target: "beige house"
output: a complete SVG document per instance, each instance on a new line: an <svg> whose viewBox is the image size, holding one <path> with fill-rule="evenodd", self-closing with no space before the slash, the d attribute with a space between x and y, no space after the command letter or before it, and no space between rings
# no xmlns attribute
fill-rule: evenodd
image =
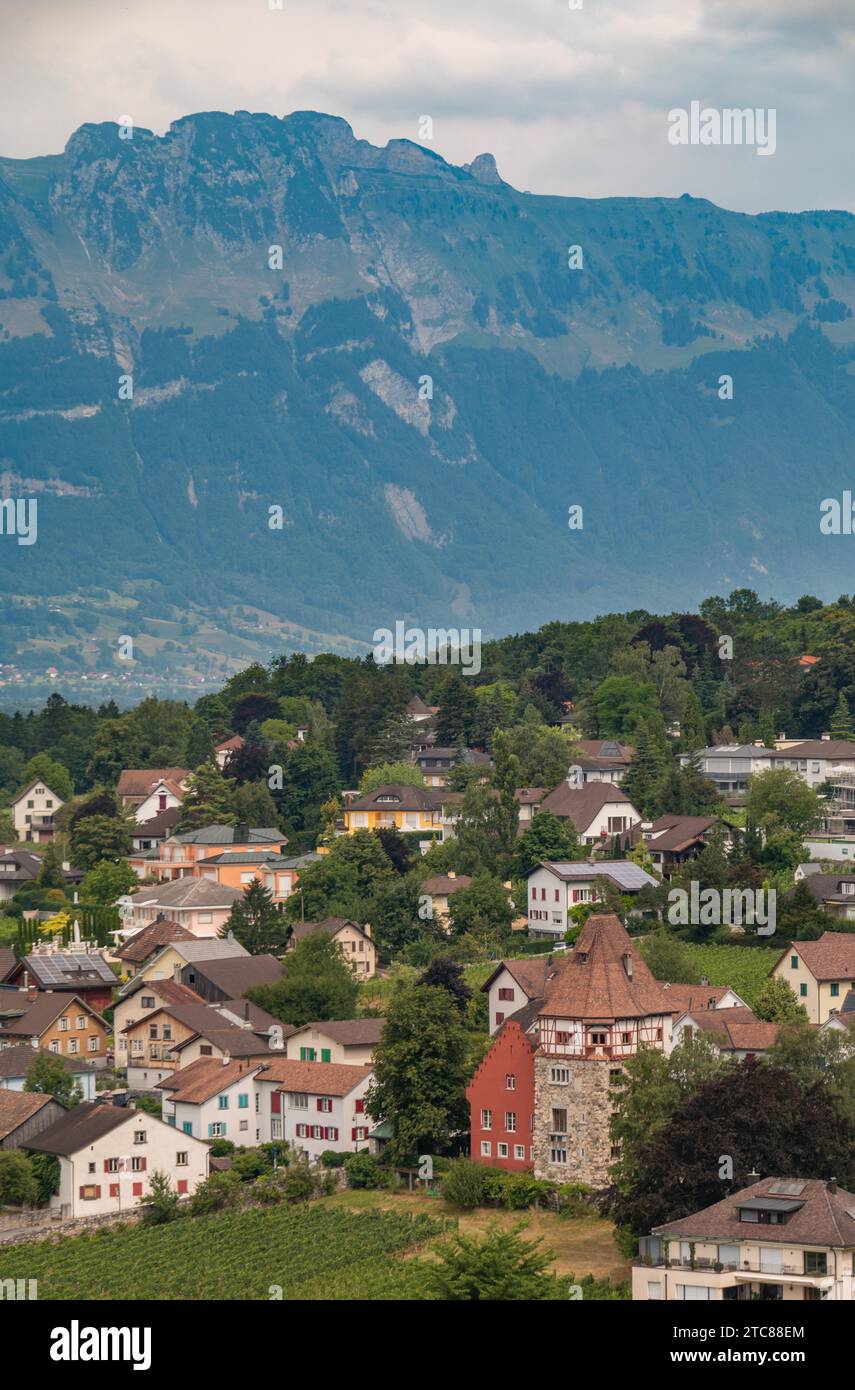
<svg viewBox="0 0 855 1390"><path fill-rule="evenodd" d="M658 1227L639 1242L639 1257L632 1271L632 1299L644 1301L739 1301L757 1299L768 1301L853 1301L853 1257L855 1253L855 1196L831 1182L766 1178L695 1214Z"/></svg>
<svg viewBox="0 0 855 1390"><path fill-rule="evenodd" d="M65 803L43 780L36 779L10 802L10 807L18 840L33 842L46 842L53 838L55 816Z"/></svg>
<svg viewBox="0 0 855 1390"><path fill-rule="evenodd" d="M190 962L217 960L248 955L244 947L232 938L210 938L198 939L192 938L188 940L174 940L167 943L141 965L133 975L134 982L141 980L150 982L175 978L177 968L179 973ZM130 992L129 985L125 985L122 991L123 996Z"/></svg>
<svg viewBox="0 0 855 1390"><path fill-rule="evenodd" d="M125 927L141 928L152 924L160 917L169 919L188 929L196 938L214 938L227 921L234 903L242 898L241 890L199 877L187 876L141 888L131 895L122 896L117 902Z"/></svg>
<svg viewBox="0 0 855 1390"><path fill-rule="evenodd" d="M313 1062L353 1065L370 1065L385 1022L384 1018L362 1018L342 1021L328 1021L309 1023L295 1030L287 1039L286 1052L288 1059Z"/></svg>
<svg viewBox="0 0 855 1390"><path fill-rule="evenodd" d="M348 919L330 917L317 922L301 922L294 925L287 949L293 949L300 941L317 932L326 932L332 936L348 964L359 978L365 980L373 978L376 972L376 948L372 939L370 924L362 926Z"/></svg>
<svg viewBox="0 0 855 1390"><path fill-rule="evenodd" d="M832 1012L840 1009L849 989L855 986L855 934L839 933L827 931L817 941L799 941L791 943L771 970L769 975L785 980L806 1011L809 1023L824 1024Z"/></svg>
<svg viewBox="0 0 855 1390"><path fill-rule="evenodd" d="M433 917L444 922L449 918L449 897L461 889L469 887L472 881L470 876L464 875L456 875L452 870L447 873L433 876L424 881L421 886L421 893L430 896L430 906Z"/></svg>

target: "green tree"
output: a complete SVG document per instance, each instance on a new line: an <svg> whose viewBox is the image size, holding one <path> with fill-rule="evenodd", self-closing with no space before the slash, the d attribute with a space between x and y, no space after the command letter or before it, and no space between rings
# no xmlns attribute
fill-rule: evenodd
<svg viewBox="0 0 855 1390"><path fill-rule="evenodd" d="M301 744L291 751L278 745L273 751L273 761L283 769L281 789L274 784L271 789L285 824L308 836L316 835L322 830L321 805L337 796L341 785L335 760L328 749L313 742Z"/></svg>
<svg viewBox="0 0 855 1390"><path fill-rule="evenodd" d="M628 676L609 676L596 688L591 697L591 703L596 719L599 736L632 739L641 720L659 712L655 687L650 682L640 682Z"/></svg>
<svg viewBox="0 0 855 1390"><path fill-rule="evenodd" d="M648 720L642 718L638 723L635 739L635 755L621 782L621 789L645 819L649 818L656 808L658 792L667 764L667 757L656 738Z"/></svg>
<svg viewBox="0 0 855 1390"><path fill-rule="evenodd" d="M750 778L746 809L746 815L769 835L781 830L788 830L803 836L815 828L820 819L821 801L816 792L804 782L797 772L784 768L757 773Z"/></svg>
<svg viewBox="0 0 855 1390"><path fill-rule="evenodd" d="M120 896L128 893L140 883L138 877L125 859L115 862L103 860L89 870L82 882L80 890L82 901L113 905Z"/></svg>
<svg viewBox="0 0 855 1390"><path fill-rule="evenodd" d="M378 835L365 829L350 835L337 837L333 842L330 852L301 872L298 889L288 900L285 913L289 919L319 920L329 916L349 917L361 923L367 920L374 897L380 887L396 879L396 869L384 850Z"/></svg>
<svg viewBox="0 0 855 1390"><path fill-rule="evenodd" d="M16 1207L35 1204L39 1197L39 1186L27 1156L19 1150L0 1151L0 1206Z"/></svg>
<svg viewBox="0 0 855 1390"><path fill-rule="evenodd" d="M694 689L690 689L687 695L681 723L680 738L682 747L690 753L705 748L707 742L706 723L704 719L700 702Z"/></svg>
<svg viewBox="0 0 855 1390"><path fill-rule="evenodd" d="M759 1019L780 1023L788 1020L808 1017L805 1010L786 981L776 976L769 976L756 993L752 1009Z"/></svg>
<svg viewBox="0 0 855 1390"><path fill-rule="evenodd" d="M188 780L188 787L180 809L176 829L178 833L190 832L211 825L235 825L237 818L234 806L234 784L223 777L215 763L203 763L198 766Z"/></svg>
<svg viewBox="0 0 855 1390"><path fill-rule="evenodd" d="M72 1073L60 1057L48 1052L39 1050L28 1067L23 1088L27 1092L51 1095L59 1103L69 1109L78 1105L82 1099L82 1092Z"/></svg>
<svg viewBox="0 0 855 1390"><path fill-rule="evenodd" d="M30 1153L29 1158L31 1167L38 1189L37 1201L41 1204L47 1204L52 1196L58 1195L61 1175L59 1159L55 1156L44 1153Z"/></svg>
<svg viewBox="0 0 855 1390"><path fill-rule="evenodd" d="M271 984L254 987L248 991L248 997L275 1017L296 1027L315 1020L348 1019L355 1016L358 993L357 981L330 933L317 930L303 938L285 957L282 976Z"/></svg>
<svg viewBox="0 0 855 1390"><path fill-rule="evenodd" d="M514 786L553 788L567 776L569 769L578 756L578 739L574 730L567 728L559 729L538 723L519 725L501 730L494 741L494 752L498 750L498 758L516 757L518 764Z"/></svg>
<svg viewBox="0 0 855 1390"><path fill-rule="evenodd" d="M842 689L839 693L836 705L831 718L830 727L831 739L849 741L855 740L855 727L853 723L848 702Z"/></svg>
<svg viewBox="0 0 855 1390"><path fill-rule="evenodd" d="M795 940L817 940L826 930L840 930L841 923L832 917L821 908L805 880L800 880L782 902L777 913L777 931L780 936Z"/></svg>
<svg viewBox="0 0 855 1390"><path fill-rule="evenodd" d="M99 814L74 822L71 831L71 858L76 867L88 871L103 860L124 860L131 850L131 824L127 818L110 818Z"/></svg>
<svg viewBox="0 0 855 1390"><path fill-rule="evenodd" d="M362 797L382 786L389 785L402 785L418 787L424 786L424 779L418 767L408 761L405 760L393 763L386 763L366 769L362 776L359 789Z"/></svg>
<svg viewBox="0 0 855 1390"><path fill-rule="evenodd" d="M290 934L290 928L285 916L276 908L271 891L257 878L243 889L242 897L233 903L228 918L217 934L222 938L231 935L251 954L260 954L275 950L285 944Z"/></svg>
<svg viewBox="0 0 855 1390"><path fill-rule="evenodd" d="M537 812L518 840L511 860L511 874L513 878L522 878L540 862L568 862L579 858L581 853L578 835L572 823L561 821L549 810Z"/></svg>
<svg viewBox="0 0 855 1390"><path fill-rule="evenodd" d="M63 801L69 801L73 794L71 779L67 769L44 751L32 757L23 770L20 789L21 792L36 780L42 781Z"/></svg>
<svg viewBox="0 0 855 1390"><path fill-rule="evenodd" d="M509 1230L492 1225L481 1238L465 1236L456 1231L437 1247L438 1260L423 1263L423 1279L427 1296L433 1300L456 1301L529 1301L556 1300L562 1296L563 1289L556 1275L547 1272L555 1253L542 1247L542 1240L525 1241L520 1234L522 1226Z"/></svg>
<svg viewBox="0 0 855 1390"><path fill-rule="evenodd" d="M180 1202L179 1194L173 1189L169 1175L164 1171L154 1170L150 1176L149 1189L142 1207L142 1225L152 1226L165 1224L176 1218Z"/></svg>
<svg viewBox="0 0 855 1390"><path fill-rule="evenodd" d="M676 983L697 984L700 980L700 973L691 956L682 942L664 930L657 930L649 935L640 948L646 962L656 979Z"/></svg>
<svg viewBox="0 0 855 1390"><path fill-rule="evenodd" d="M65 890L66 884L62 869L62 854L59 844L55 841L51 841L46 847L42 856L42 865L36 879L36 887L43 889L56 889Z"/></svg>
<svg viewBox="0 0 855 1390"><path fill-rule="evenodd" d="M459 889L449 898L449 917L454 935L472 937L485 950L494 947L500 949L506 944L514 914L507 891L501 881L488 874L477 874L467 887Z"/></svg>
<svg viewBox="0 0 855 1390"><path fill-rule="evenodd" d="M422 984L402 985L390 998L381 1040L374 1052L374 1072L365 1107L375 1120L384 1119L393 1129L388 1148L391 1159L400 1162L414 1155L446 1152L454 1135L468 1128L468 1107L465 1094L469 1073L469 1039L458 1005L446 988Z"/></svg>
<svg viewBox="0 0 855 1390"><path fill-rule="evenodd" d="M437 693L436 700L440 707L436 722L436 741L439 746L446 747L468 746L471 742L475 718L477 713L477 704L471 678L465 678L456 670L451 670L445 677Z"/></svg>

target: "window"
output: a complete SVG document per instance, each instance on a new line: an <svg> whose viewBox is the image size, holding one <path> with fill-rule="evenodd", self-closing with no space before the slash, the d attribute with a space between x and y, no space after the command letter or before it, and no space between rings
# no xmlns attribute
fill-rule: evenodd
<svg viewBox="0 0 855 1390"><path fill-rule="evenodd" d="M319 1097L317 1104L317 1108L319 1112L326 1113L332 1113L332 1100L328 1097Z"/></svg>
<svg viewBox="0 0 855 1390"><path fill-rule="evenodd" d="M249 1125L247 1120L239 1120L239 1131L248 1131Z"/></svg>
<svg viewBox="0 0 855 1390"><path fill-rule="evenodd" d="M132 1195L135 1197L141 1197L143 1193L143 1184L138 1182L132 1184Z"/></svg>
<svg viewBox="0 0 855 1390"><path fill-rule="evenodd" d="M94 1035L90 1035L87 1041L88 1051L93 1053L99 1051L99 1038Z"/></svg>
<svg viewBox="0 0 855 1390"><path fill-rule="evenodd" d="M514 1159L524 1161L525 1157L525 1146L518 1144L514 1146Z"/></svg>
<svg viewBox="0 0 855 1390"><path fill-rule="evenodd" d="M481 1156L488 1157L492 1155L492 1146L490 1141L481 1141Z"/></svg>
<svg viewBox="0 0 855 1390"><path fill-rule="evenodd" d="M648 1300L661 1300L662 1296L662 1286L661 1282L655 1281L649 1281L648 1286Z"/></svg>
<svg viewBox="0 0 855 1390"><path fill-rule="evenodd" d="M141 1006L144 1008L153 1009L155 1006L155 997L144 995L141 999Z"/></svg>
<svg viewBox="0 0 855 1390"><path fill-rule="evenodd" d="M569 1069L565 1067L550 1067L550 1082L553 1084L565 1085L569 1083Z"/></svg>
<svg viewBox="0 0 855 1390"><path fill-rule="evenodd" d="M495 1018L496 1016L496 1023L497 1025L503 1022L505 1017L504 1012L497 1012Z"/></svg>
<svg viewBox="0 0 855 1390"><path fill-rule="evenodd" d="M550 1162L556 1164L567 1164L567 1150L564 1148L552 1148L550 1151Z"/></svg>
<svg viewBox="0 0 855 1390"><path fill-rule="evenodd" d="M192 1135L193 1129L192 1121L184 1121L182 1124L182 1131L187 1134Z"/></svg>
<svg viewBox="0 0 855 1390"><path fill-rule="evenodd" d="M299 1093L289 1093L289 1102L292 1108L297 1109L308 1109L308 1095Z"/></svg>
<svg viewBox="0 0 855 1390"><path fill-rule="evenodd" d="M79 1041L75 1038L71 1038L68 1047L69 1054L73 1055L79 1053Z"/></svg>
<svg viewBox="0 0 855 1390"><path fill-rule="evenodd" d="M797 969L799 962L799 958L796 954L790 956L790 969Z"/></svg>
<svg viewBox="0 0 855 1390"><path fill-rule="evenodd" d="M515 1074L507 1074L506 1077L505 1086L506 1090L515 1090Z"/></svg>
<svg viewBox="0 0 855 1390"><path fill-rule="evenodd" d="M80 1200L96 1200L100 1199L101 1193L101 1187L93 1184L81 1186L79 1190Z"/></svg>
<svg viewBox="0 0 855 1390"><path fill-rule="evenodd" d="M513 988L500 988L498 992L498 999L505 1001L513 1001L515 996Z"/></svg>
<svg viewBox="0 0 855 1390"><path fill-rule="evenodd" d="M249 1097L248 1093L240 1093L238 1096L238 1109L249 1109Z"/></svg>
<svg viewBox="0 0 855 1390"><path fill-rule="evenodd" d="M807 983L802 982L799 987L800 993L800 997L806 997L808 992Z"/></svg>
<svg viewBox="0 0 855 1390"><path fill-rule="evenodd" d="M357 1099L354 1103L354 1112L360 1114L364 1113L365 1105L364 1099Z"/></svg>
<svg viewBox="0 0 855 1390"><path fill-rule="evenodd" d="M226 1137L226 1133L227 1127L225 1122L211 1122L208 1126L208 1138Z"/></svg>
<svg viewBox="0 0 855 1390"><path fill-rule="evenodd" d="M508 1158L508 1144L500 1141L497 1146L497 1156L500 1158Z"/></svg>
<svg viewBox="0 0 855 1390"><path fill-rule="evenodd" d="M148 1035L150 1040L156 1040L158 1037L158 1026L155 1024L150 1024L149 1026Z"/></svg>
<svg viewBox="0 0 855 1390"><path fill-rule="evenodd" d="M838 997L839 995L840 987L838 982L832 982L830 986L830 991L831 997Z"/></svg>
<svg viewBox="0 0 855 1390"><path fill-rule="evenodd" d="M59 1031L69 1031L69 1021L68 1017L64 1016L59 1019Z"/></svg>
<svg viewBox="0 0 855 1390"><path fill-rule="evenodd" d="M222 1094L218 1096L218 1106L219 1110L227 1110L229 1107L229 1096Z"/></svg>
<svg viewBox="0 0 855 1390"><path fill-rule="evenodd" d="M482 1109L481 1114L481 1128L488 1131L492 1129L492 1109Z"/></svg>
<svg viewBox="0 0 855 1390"><path fill-rule="evenodd" d="M314 1048L304 1047L300 1047L300 1060L307 1061L316 1061L316 1053Z"/></svg>
<svg viewBox="0 0 855 1390"><path fill-rule="evenodd" d="M357 1142L365 1140L367 1136L367 1128L365 1127L357 1126L352 1129L352 1140Z"/></svg>
<svg viewBox="0 0 855 1390"><path fill-rule="evenodd" d="M176 1154L176 1166L186 1166L189 1160L187 1151L178 1151Z"/></svg>
<svg viewBox="0 0 855 1390"><path fill-rule="evenodd" d="M563 1134L567 1132L567 1110L563 1108L553 1108L551 1112L551 1133L556 1134Z"/></svg>
<svg viewBox="0 0 855 1390"><path fill-rule="evenodd" d="M271 1119L271 1137L274 1139L281 1139L282 1135L282 1123L281 1118L276 1117Z"/></svg>
<svg viewBox="0 0 855 1390"><path fill-rule="evenodd" d="M120 1185L117 1183L109 1184L109 1196L112 1198L118 1198L120 1194Z"/></svg>
<svg viewBox="0 0 855 1390"><path fill-rule="evenodd" d="M505 1131L512 1133L516 1131L516 1119L517 1121L516 1112L505 1112Z"/></svg>
<svg viewBox="0 0 855 1390"><path fill-rule="evenodd" d="M145 1144L147 1137L146 1130L134 1131L134 1144Z"/></svg>
<svg viewBox="0 0 855 1390"><path fill-rule="evenodd" d="M131 1156L131 1171L136 1172L142 1172L146 1171L146 1160L145 1156Z"/></svg>
<svg viewBox="0 0 855 1390"><path fill-rule="evenodd" d="M805 1274L827 1275L827 1256L825 1252L810 1251L806 1251L804 1258L805 1262L804 1267Z"/></svg>
<svg viewBox="0 0 855 1390"><path fill-rule="evenodd" d="M83 1030L86 1026L86 1017L83 1015L78 1015L75 1020L75 1025L78 1030Z"/></svg>

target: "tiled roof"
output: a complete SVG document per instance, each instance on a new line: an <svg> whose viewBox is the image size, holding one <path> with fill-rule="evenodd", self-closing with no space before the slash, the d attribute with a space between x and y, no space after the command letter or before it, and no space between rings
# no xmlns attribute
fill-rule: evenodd
<svg viewBox="0 0 855 1390"><path fill-rule="evenodd" d="M214 960L198 960L191 962L193 972L224 992L227 998L238 998L248 989L254 986L273 983L281 977L283 968L280 962L271 954L261 954Z"/></svg>
<svg viewBox="0 0 855 1390"><path fill-rule="evenodd" d="M546 955L528 959L501 960L481 988L486 994L495 980L503 970L507 970L524 991L529 999L538 998L544 994L547 977L551 968L550 958Z"/></svg>
<svg viewBox="0 0 855 1390"><path fill-rule="evenodd" d="M692 985L661 982L661 986L671 1004L673 1011L680 1012L699 1010L709 1011L718 1007L723 999L731 990L729 986L723 987L708 985Z"/></svg>
<svg viewBox="0 0 855 1390"><path fill-rule="evenodd" d="M383 811L435 811L440 809L446 794L443 789L433 789L402 784L391 784L379 787L355 800L345 807L345 812L362 810Z"/></svg>
<svg viewBox="0 0 855 1390"><path fill-rule="evenodd" d="M362 926L351 920L338 917L330 917L314 922L309 921L295 923L292 930L291 941L296 942L317 932L327 932L334 936L344 927L351 927L362 933L367 939L371 939Z"/></svg>
<svg viewBox="0 0 855 1390"><path fill-rule="evenodd" d="M541 1008L540 1015L577 1020L606 1021L670 1014L671 1010L667 997L646 964L617 916L613 914L596 914L588 917L567 964L560 972L554 988Z"/></svg>
<svg viewBox="0 0 855 1390"><path fill-rule="evenodd" d="M17 959L12 948L1 947L0 950L0 982L4 982L12 972L17 964Z"/></svg>
<svg viewBox="0 0 855 1390"><path fill-rule="evenodd" d="M780 1024L758 1020L752 1010L746 1006L719 1010L699 1009L687 1011L693 1024L713 1039L717 1039L719 1048L724 1052L737 1051L763 1052L776 1042Z"/></svg>
<svg viewBox="0 0 855 1390"><path fill-rule="evenodd" d="M171 1100L177 1103L202 1104L239 1079L251 1077L260 1064L250 1065L246 1062L230 1061L224 1064L223 1059L215 1058L200 1058L175 1072L158 1084L158 1088L168 1092Z"/></svg>
<svg viewBox="0 0 855 1390"><path fill-rule="evenodd" d="M276 827L251 827L213 824L193 831L181 833L173 837L179 844L220 845L246 844L281 845L287 843L287 837Z"/></svg>
<svg viewBox="0 0 855 1390"><path fill-rule="evenodd" d="M798 1180L765 1178L692 1215L654 1228L654 1234L695 1238L701 1240L755 1240L763 1244L806 1245L850 1248L855 1246L855 1195L841 1188L830 1190L826 1182L818 1180L802 1181L798 1195L788 1199L780 1188L794 1189ZM777 1197L804 1203L782 1225L739 1222L738 1207L755 1199Z"/></svg>
<svg viewBox="0 0 855 1390"><path fill-rule="evenodd" d="M117 952L119 959L136 964L147 960L161 947L175 940L195 940L194 934L187 928L176 922L168 920L156 921L141 929L122 946Z"/></svg>
<svg viewBox="0 0 855 1390"><path fill-rule="evenodd" d="M585 832L599 812L608 804L631 804L627 795L620 787L608 782L588 782L580 788L572 788L565 779L541 801L541 810L550 810L557 816L571 820L579 833Z"/></svg>
<svg viewBox="0 0 855 1390"><path fill-rule="evenodd" d="M180 807L169 807L146 821L138 824L132 833L135 838L163 839L172 832L178 820L180 813Z"/></svg>
<svg viewBox="0 0 855 1390"><path fill-rule="evenodd" d="M783 760L790 758L839 759L855 759L855 742L850 741L829 739L830 740L806 740L801 743L791 745L777 751L777 756Z"/></svg>
<svg viewBox="0 0 855 1390"><path fill-rule="evenodd" d="M117 796L121 798L138 798L143 801L160 781L169 781L177 785L186 780L191 774L189 769L173 767L165 768L139 769L125 769L120 774L116 789Z"/></svg>
<svg viewBox="0 0 855 1390"><path fill-rule="evenodd" d="M130 897L134 908L147 905L177 909L220 907L229 907L242 896L241 890L216 883L209 879L187 875L168 882L141 888Z"/></svg>
<svg viewBox="0 0 855 1390"><path fill-rule="evenodd" d="M54 1102L54 1097L48 1094L13 1091L5 1088L0 1090L0 1140L7 1138L11 1133L45 1106Z"/></svg>
<svg viewBox="0 0 855 1390"><path fill-rule="evenodd" d="M439 874L426 880L421 884L423 892L433 895L445 896L456 891L461 888L469 887L472 881L470 876L464 875L452 876Z"/></svg>
<svg viewBox="0 0 855 1390"><path fill-rule="evenodd" d="M0 1028L0 1036L11 1034L24 1037L39 1036L54 1023L57 1017L64 1013L72 1002L77 1002L93 1018L107 1026L97 1013L76 995L64 991L59 993L51 992L39 993L31 1003L22 995L22 1008L26 1009L20 1017L10 1020Z"/></svg>
<svg viewBox="0 0 855 1390"><path fill-rule="evenodd" d="M70 1156L91 1145L106 1134L127 1122L131 1117L138 1122L143 1118L138 1112L122 1107L96 1102L82 1102L36 1136L28 1140L27 1147L34 1150L65 1156ZM145 1123L160 1123L149 1115L144 1116Z"/></svg>
<svg viewBox="0 0 855 1390"><path fill-rule="evenodd" d="M25 1077L34 1060L41 1055L60 1062L70 1074L77 1075L94 1070L92 1064L82 1055L75 1058L55 1054L44 1048L33 1048L29 1043L21 1043L0 1050L0 1077L10 1080Z"/></svg>
<svg viewBox="0 0 855 1390"><path fill-rule="evenodd" d="M685 816L662 816L653 821L649 831L644 833L643 842L652 848L668 851L678 851L686 848L718 824L717 817Z"/></svg>
<svg viewBox="0 0 855 1390"><path fill-rule="evenodd" d="M847 978L855 981L855 934L839 933L828 931L815 941L798 941L793 943L784 951L773 969L792 952L799 955L816 980L839 980ZM808 886L813 880L807 879Z"/></svg>
<svg viewBox="0 0 855 1390"><path fill-rule="evenodd" d="M374 1045L379 1042L385 1022L383 1017L377 1018L362 1018L346 1020L311 1022L293 1030L294 1037L310 1028L344 1046L355 1045Z"/></svg>
<svg viewBox="0 0 855 1390"><path fill-rule="evenodd" d="M371 1075L372 1069L367 1065L360 1065L307 1062L278 1058L268 1062L258 1079L276 1083L278 1089L287 1092L332 1096L345 1096L367 1077Z"/></svg>

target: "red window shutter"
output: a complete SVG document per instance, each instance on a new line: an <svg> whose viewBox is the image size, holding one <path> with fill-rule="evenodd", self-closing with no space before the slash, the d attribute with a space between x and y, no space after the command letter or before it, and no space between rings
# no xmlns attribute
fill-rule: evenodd
<svg viewBox="0 0 855 1390"><path fill-rule="evenodd" d="M142 1196L142 1183L134 1183L132 1187L132 1194L134 1197L138 1197Z"/></svg>
<svg viewBox="0 0 855 1390"><path fill-rule="evenodd" d="M317 1111L322 1112L323 1108L323 1103L322 1098L317 1098L316 1105Z"/></svg>
<svg viewBox="0 0 855 1390"><path fill-rule="evenodd" d="M281 1114L281 1093L277 1091L273 1091L271 1098L271 1113L276 1114Z"/></svg>
<svg viewBox="0 0 855 1390"><path fill-rule="evenodd" d="M141 1166L139 1171L145 1172L147 1167L147 1160L144 1155L141 1160Z"/></svg>
<svg viewBox="0 0 855 1390"><path fill-rule="evenodd" d="M111 1198L115 1198L119 1196L120 1187L118 1183L111 1183L109 1186L109 1195Z"/></svg>
<svg viewBox="0 0 855 1390"><path fill-rule="evenodd" d="M188 1183L186 1179L179 1179L177 1185L177 1190L179 1195L186 1194L188 1189Z"/></svg>
<svg viewBox="0 0 855 1390"><path fill-rule="evenodd" d="M364 1099L356 1099L354 1108L356 1113L364 1113Z"/></svg>
<svg viewBox="0 0 855 1390"><path fill-rule="evenodd" d="M352 1141L356 1141L357 1137L357 1129L352 1127L351 1137Z"/></svg>
<svg viewBox="0 0 855 1390"><path fill-rule="evenodd" d="M104 1163L104 1171L109 1173L110 1169L110 1160L105 1158Z"/></svg>
<svg viewBox="0 0 855 1390"><path fill-rule="evenodd" d="M329 1139L337 1143L339 1136L339 1132L337 1127L330 1127L328 1135Z"/></svg>
<svg viewBox="0 0 855 1390"><path fill-rule="evenodd" d="M79 1197L82 1201L84 1198L85 1187L82 1184L79 1189Z"/></svg>

